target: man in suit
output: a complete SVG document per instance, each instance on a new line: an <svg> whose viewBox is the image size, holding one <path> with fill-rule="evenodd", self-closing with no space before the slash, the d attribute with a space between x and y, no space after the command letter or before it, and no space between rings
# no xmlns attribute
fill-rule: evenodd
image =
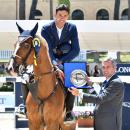
<svg viewBox="0 0 130 130"><path fill-rule="evenodd" d="M112 58L108 58L102 62L102 67L103 73L106 78L106 79L101 87L100 93L97 95L81 93L80 94L76 88L69 89L69 90L73 95L77 96L79 95L83 100L83 102L94 103L96 104L96 106L94 110L94 130L121 130L122 128L122 105L124 94L124 85L117 75L116 74L116 62Z"/></svg>
<svg viewBox="0 0 130 130"><path fill-rule="evenodd" d="M63 63L65 62L69 62L79 54L80 49L79 45L78 34L76 26L74 24L67 22L67 18L68 20L70 10L69 9L67 5L61 4L56 9L55 16L55 20L52 22L48 24L43 26L42 29L41 34L46 41L47 41L49 48L49 52L51 59L52 63L57 66L61 69L63 70ZM66 117L69 118L66 120L70 120L72 118L71 111L73 107L74 101L74 96L68 91L67 90L66 105L67 113Z"/></svg>

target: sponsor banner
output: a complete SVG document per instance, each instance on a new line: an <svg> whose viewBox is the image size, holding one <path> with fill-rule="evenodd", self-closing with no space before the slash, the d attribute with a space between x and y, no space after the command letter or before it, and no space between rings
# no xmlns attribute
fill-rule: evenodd
<svg viewBox="0 0 130 130"><path fill-rule="evenodd" d="M130 130L130 117L129 119L130 115L130 84L126 83L124 83L125 87L124 100L122 106L123 106L122 113L122 130Z"/></svg>
<svg viewBox="0 0 130 130"><path fill-rule="evenodd" d="M5 108L9 107L7 108L14 107L15 107L15 97L14 93L10 92L0 92L0 108Z"/></svg>
<svg viewBox="0 0 130 130"><path fill-rule="evenodd" d="M130 76L130 64L117 64L117 74L120 75L126 76Z"/></svg>

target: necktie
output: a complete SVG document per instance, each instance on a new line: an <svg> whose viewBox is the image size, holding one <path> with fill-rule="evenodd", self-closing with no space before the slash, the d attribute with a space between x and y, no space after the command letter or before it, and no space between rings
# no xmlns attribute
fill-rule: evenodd
<svg viewBox="0 0 130 130"><path fill-rule="evenodd" d="M107 83L107 80L105 80L102 85L102 87L105 87Z"/></svg>
<svg viewBox="0 0 130 130"><path fill-rule="evenodd" d="M105 87L106 89L107 81L107 80L105 80L102 85L101 88L100 92L99 93L100 95L103 91Z"/></svg>

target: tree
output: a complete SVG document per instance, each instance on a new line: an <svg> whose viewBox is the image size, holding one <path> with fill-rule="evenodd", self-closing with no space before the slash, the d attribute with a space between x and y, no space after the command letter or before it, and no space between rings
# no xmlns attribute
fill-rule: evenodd
<svg viewBox="0 0 130 130"><path fill-rule="evenodd" d="M119 20L119 16L120 4L120 0L115 0L114 11L114 18L112 19L116 20Z"/></svg>
<svg viewBox="0 0 130 130"><path fill-rule="evenodd" d="M58 0L58 5L61 4L66 4L69 8L70 6L70 0Z"/></svg>

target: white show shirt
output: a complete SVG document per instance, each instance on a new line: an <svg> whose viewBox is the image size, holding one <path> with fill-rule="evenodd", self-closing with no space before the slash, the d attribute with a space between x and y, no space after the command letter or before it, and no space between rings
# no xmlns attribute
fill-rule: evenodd
<svg viewBox="0 0 130 130"><path fill-rule="evenodd" d="M64 27L60 28L59 28L56 26L59 39L60 39L63 28Z"/></svg>

